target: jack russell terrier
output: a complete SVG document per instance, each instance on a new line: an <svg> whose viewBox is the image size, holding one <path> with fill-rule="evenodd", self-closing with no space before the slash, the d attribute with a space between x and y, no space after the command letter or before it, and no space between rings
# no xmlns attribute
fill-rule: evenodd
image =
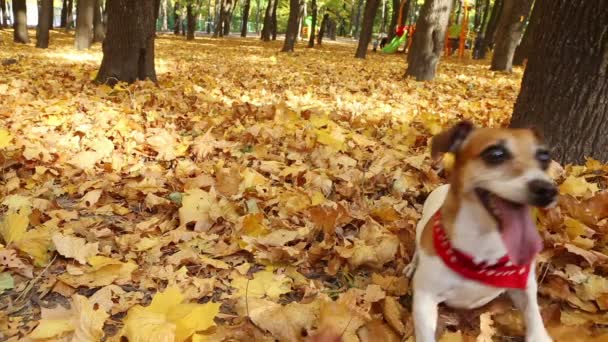
<svg viewBox="0 0 608 342"><path fill-rule="evenodd" d="M412 263L406 273L415 272L413 278L413 315L417 342L435 342L439 303L445 303L449 306L468 309L483 306L506 291L518 309L522 311L527 330L526 342L552 342L544 326L537 301L537 283L535 275L535 256L542 248L542 241L531 215L531 206L548 207L556 203L557 189L546 172L551 161L549 153L533 130L525 129L474 128L467 120L432 138L431 154L435 159L447 152L453 152L455 160L448 184L440 186L429 195L423 206L422 218L417 225L417 250Z"/></svg>

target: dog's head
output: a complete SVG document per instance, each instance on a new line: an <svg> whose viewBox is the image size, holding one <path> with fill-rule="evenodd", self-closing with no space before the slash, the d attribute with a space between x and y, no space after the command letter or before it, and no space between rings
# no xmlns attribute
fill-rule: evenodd
<svg viewBox="0 0 608 342"><path fill-rule="evenodd" d="M469 203L480 203L494 219L512 259L518 263L528 263L539 249L542 242L537 232L528 206L545 207L551 206L556 202L557 192L556 187L547 173L551 160L549 152L538 133L529 129L476 128L469 122L463 121L433 138L431 148L433 157L436 158L446 152L452 152L455 158L450 183L456 196Z"/></svg>
<svg viewBox="0 0 608 342"><path fill-rule="evenodd" d="M557 190L547 172L551 159L548 148L543 144L542 139L536 131L529 129L475 128L470 122L463 121L432 138L431 154L435 158L446 152L453 152L455 159L451 182L463 195L475 193L485 204L490 205L489 200L492 195L514 203L542 207L546 207L555 203Z"/></svg>

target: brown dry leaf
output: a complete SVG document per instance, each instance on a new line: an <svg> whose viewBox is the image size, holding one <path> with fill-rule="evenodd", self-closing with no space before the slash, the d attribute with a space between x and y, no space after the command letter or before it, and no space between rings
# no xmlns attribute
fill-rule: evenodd
<svg viewBox="0 0 608 342"><path fill-rule="evenodd" d="M385 319L392 328L396 331L402 336L406 334L406 328L402 320L402 313L404 310L400 304L395 297L386 297L382 303L383 313Z"/></svg>
<svg viewBox="0 0 608 342"><path fill-rule="evenodd" d="M66 236L60 233L54 233L52 236L52 240L59 254L65 257L74 259L81 264L86 264L88 258L97 255L99 246L99 242L91 243L87 243L86 239L73 236Z"/></svg>

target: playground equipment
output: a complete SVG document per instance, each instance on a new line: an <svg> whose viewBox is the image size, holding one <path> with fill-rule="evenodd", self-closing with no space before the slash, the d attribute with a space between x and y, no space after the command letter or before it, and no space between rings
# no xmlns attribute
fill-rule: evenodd
<svg viewBox="0 0 608 342"><path fill-rule="evenodd" d="M399 12L399 16L397 21L396 34L388 45L385 46L381 51L388 54L396 52L400 46L406 42L408 36L406 28L404 24L403 15L403 11L404 7L408 2L408 0L402 0L400 5Z"/></svg>

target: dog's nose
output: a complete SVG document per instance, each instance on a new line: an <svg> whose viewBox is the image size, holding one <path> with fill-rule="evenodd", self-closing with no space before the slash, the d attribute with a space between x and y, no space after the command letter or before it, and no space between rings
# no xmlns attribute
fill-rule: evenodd
<svg viewBox="0 0 608 342"><path fill-rule="evenodd" d="M540 207L546 206L552 203L555 199L558 193L556 186L552 183L548 181L544 180L531 180L528 184L529 191L531 195L532 204Z"/></svg>

